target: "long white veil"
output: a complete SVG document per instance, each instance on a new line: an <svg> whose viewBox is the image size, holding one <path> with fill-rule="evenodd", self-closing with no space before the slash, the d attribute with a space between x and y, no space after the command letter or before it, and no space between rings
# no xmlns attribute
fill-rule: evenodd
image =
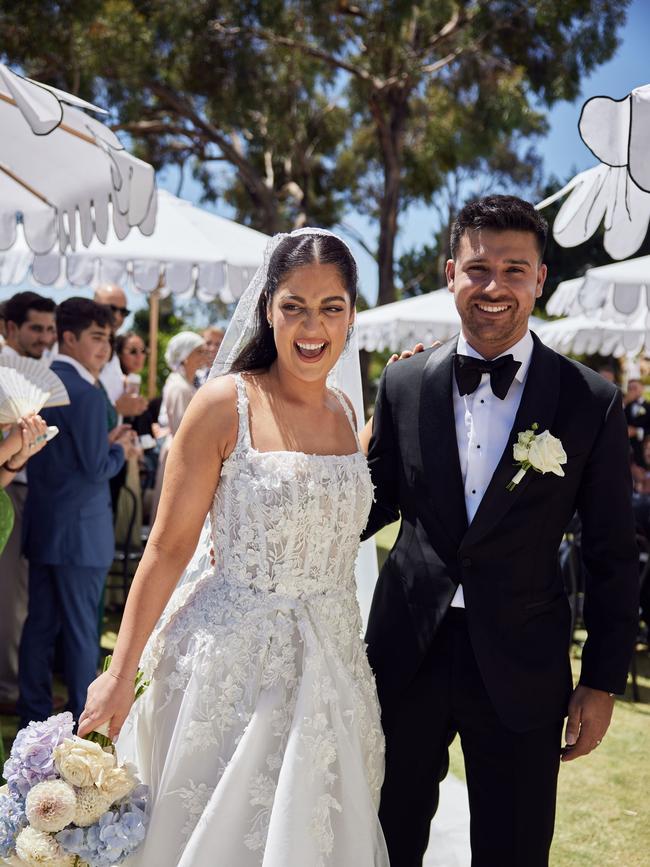
<svg viewBox="0 0 650 867"><path fill-rule="evenodd" d="M272 237L266 247L264 259L238 303L210 372L208 379L228 374L235 360L255 331L258 302L267 282L270 259L277 247L285 238L306 235L320 235L333 236L345 244L341 238L326 230L315 228L303 228L288 234L282 232ZM353 403L359 429L364 425L364 413L357 333L354 327L349 340L341 357L328 376L328 383L345 393ZM361 544L356 566L357 594L365 627L377 576L377 561L375 543L372 539ZM185 593L178 594L179 589L194 582L207 570L211 569L211 536L210 517L207 516L195 553L179 581L174 595L176 599L185 597ZM162 619L166 621L172 612L166 610Z"/></svg>

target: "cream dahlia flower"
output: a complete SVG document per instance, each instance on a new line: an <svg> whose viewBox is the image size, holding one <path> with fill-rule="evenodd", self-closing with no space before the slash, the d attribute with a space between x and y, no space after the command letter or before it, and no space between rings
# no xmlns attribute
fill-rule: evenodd
<svg viewBox="0 0 650 867"><path fill-rule="evenodd" d="M27 867L74 867L76 856L65 853L55 838L49 834L28 826L21 831L16 840L16 854L20 861Z"/></svg>
<svg viewBox="0 0 650 867"><path fill-rule="evenodd" d="M72 822L79 827L87 827L97 822L102 815L108 810L112 803L112 800L104 795L99 789L92 785L76 789L76 808Z"/></svg>
<svg viewBox="0 0 650 867"><path fill-rule="evenodd" d="M72 822L76 809L76 798L74 789L62 779L38 783L28 792L25 807L25 812L30 825L37 830L51 833L58 832Z"/></svg>

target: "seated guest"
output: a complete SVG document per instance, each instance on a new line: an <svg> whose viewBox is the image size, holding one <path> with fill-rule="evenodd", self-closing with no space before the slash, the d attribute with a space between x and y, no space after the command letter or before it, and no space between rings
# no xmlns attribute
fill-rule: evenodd
<svg viewBox="0 0 650 867"><path fill-rule="evenodd" d="M628 381L627 388L623 398L625 416L628 424L628 433L635 464L645 466L643 447L644 438L650 433L650 404L644 400L644 385L639 379L633 378Z"/></svg>
<svg viewBox="0 0 650 867"><path fill-rule="evenodd" d="M43 409L42 414L47 423L56 425L60 431L46 451L34 456L28 467L29 488L25 512L25 549L29 562L29 606L20 646L19 669L19 712L22 724L47 718L52 712L52 660L56 636L61 633L69 708L77 718L84 706L87 687L95 677L99 642L97 613L107 571L113 559L114 545L109 479L117 473L132 450L132 433L119 428L111 444L107 429L105 399L96 382L109 352L112 321L110 309L82 297L65 300L57 310L58 353L51 367L65 384L71 403L67 406Z"/></svg>
<svg viewBox="0 0 650 867"><path fill-rule="evenodd" d="M140 336L133 331L115 336L114 353L119 363L122 376L122 386L125 393L140 396L140 380L148 354L144 342ZM151 434L151 421L147 413L147 401L143 398L144 406L143 411L136 415L124 415L124 421L130 424L138 435Z"/></svg>
<svg viewBox="0 0 650 867"><path fill-rule="evenodd" d="M197 372L198 384L201 385L206 381L219 349L225 335L225 331L216 325L212 325L202 331L202 336L205 342L205 352L204 367Z"/></svg>
<svg viewBox="0 0 650 867"><path fill-rule="evenodd" d="M125 390L124 379L117 353L111 353L107 362L101 372L100 381L106 392L110 401L114 405L118 416L129 417L140 415L146 408L146 400L139 395ZM94 293L95 302L109 307L112 313L112 334L114 339L130 312L127 306L126 294L123 289L115 284L101 284Z"/></svg>
<svg viewBox="0 0 650 867"><path fill-rule="evenodd" d="M27 613L28 583L28 563L22 552L22 531L24 507L27 494L27 476L25 470L13 473L5 493L11 501L13 514L13 528L0 555L0 597L2 601L0 612L0 708L13 712L18 696L18 651L20 638ZM6 341L1 351L4 356L23 357L40 360L56 336L55 314L56 306L54 301L31 291L16 293L3 303Z"/></svg>
<svg viewBox="0 0 650 867"><path fill-rule="evenodd" d="M143 517L142 488L140 478L141 463L144 471L153 469L149 453L151 449L129 459L125 466L126 472L121 485L131 491L132 496L123 491L118 494L116 506L115 531L116 543L121 546L125 545L130 530L129 544L132 551L141 547L141 536ZM119 361L124 380L124 391L133 394L139 394L141 376L147 355L147 351L143 340L134 332L128 332L115 337L115 355ZM147 436L151 438L151 444L155 442L153 435L152 425L155 420L147 407L144 412L137 416L125 417L124 422L128 424L138 437ZM135 515L131 514L135 503Z"/></svg>
<svg viewBox="0 0 650 867"><path fill-rule="evenodd" d="M40 361L47 349L51 347L56 337L55 316L56 304L52 299L41 296L34 292L28 291L18 293L7 300L3 306L6 336L3 352L12 355L32 358Z"/></svg>
<svg viewBox="0 0 650 867"><path fill-rule="evenodd" d="M109 430L116 430L124 417L138 417L146 408L146 401L138 394L125 388L125 383L118 356L113 350L117 332L122 326L130 312L127 306L126 294L122 288L115 284L108 283L99 285L94 294L95 303L106 305L112 313L111 344L106 362L101 371L99 378L99 383L105 394L108 425ZM116 518L119 494L126 477L126 465L122 470L112 478L110 484L112 510Z"/></svg>
<svg viewBox="0 0 650 867"><path fill-rule="evenodd" d="M160 458L157 473L156 485L152 507L151 524L155 519L155 515L162 488L162 481L166 459L173 437L179 428L184 414L197 389L195 382L197 371L205 365L205 343L201 336L193 332L186 331L175 335L170 340L165 353L165 360L171 371L163 387L162 402L160 417L165 419L169 432L161 448Z"/></svg>
<svg viewBox="0 0 650 867"><path fill-rule="evenodd" d="M617 385L617 379L616 370L610 364L605 364L598 367L597 372L605 379L615 385Z"/></svg>

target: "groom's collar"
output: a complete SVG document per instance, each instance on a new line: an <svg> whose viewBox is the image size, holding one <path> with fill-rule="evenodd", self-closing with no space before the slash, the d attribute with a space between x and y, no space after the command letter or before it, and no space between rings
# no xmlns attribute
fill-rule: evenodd
<svg viewBox="0 0 650 867"><path fill-rule="evenodd" d="M529 329L524 336L515 344L501 353L498 357L508 354L512 355L515 361L519 361L520 365L514 377L521 383L525 381L532 357L534 346L533 338ZM467 340L461 330L458 338L457 349L458 353L472 357L483 359L484 357L477 352Z"/></svg>

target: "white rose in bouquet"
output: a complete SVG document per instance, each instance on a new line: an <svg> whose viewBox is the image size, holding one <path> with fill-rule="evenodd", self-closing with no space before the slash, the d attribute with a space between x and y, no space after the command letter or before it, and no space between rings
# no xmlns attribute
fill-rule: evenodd
<svg viewBox="0 0 650 867"><path fill-rule="evenodd" d="M76 797L74 789L63 780L54 780L40 783L34 786L29 792L26 799L25 812L30 825L37 830L51 833L58 832L72 822L76 809Z"/></svg>
<svg viewBox="0 0 650 867"><path fill-rule="evenodd" d="M71 739L68 739L58 746L53 751L55 767L64 780L77 787L87 787L95 784L101 773L115 767L115 759L112 753L105 752L99 744L75 736Z"/></svg>
<svg viewBox="0 0 650 867"><path fill-rule="evenodd" d="M19 860L27 867L75 867L76 856L65 852L54 837L47 833L28 826L21 831L16 840L16 854Z"/></svg>
<svg viewBox="0 0 650 867"><path fill-rule="evenodd" d="M113 803L125 797L131 792L138 782L135 774L137 769L132 765L126 764L102 772L99 777L96 784L98 790Z"/></svg>

